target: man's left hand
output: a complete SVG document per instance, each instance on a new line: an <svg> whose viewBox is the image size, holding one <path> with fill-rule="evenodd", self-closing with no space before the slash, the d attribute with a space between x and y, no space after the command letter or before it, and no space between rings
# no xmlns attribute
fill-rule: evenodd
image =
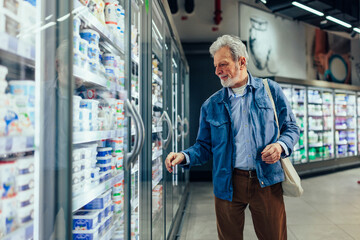
<svg viewBox="0 0 360 240"><path fill-rule="evenodd" d="M273 164L280 160L281 154L284 151L282 147L279 143L274 143L266 146L264 150L261 152L263 161L268 164Z"/></svg>

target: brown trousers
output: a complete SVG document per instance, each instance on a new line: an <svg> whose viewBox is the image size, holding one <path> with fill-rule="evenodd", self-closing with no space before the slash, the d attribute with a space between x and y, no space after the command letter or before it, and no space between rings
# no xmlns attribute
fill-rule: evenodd
<svg viewBox="0 0 360 240"><path fill-rule="evenodd" d="M215 207L217 223L218 236L220 240L242 240L244 227L245 217L244 211L248 205L251 212L255 231L259 240L287 240L287 235L286 216L281 183L263 188L261 188L255 172L251 174L247 171L235 169L233 176L233 200L232 202L220 199L215 196Z"/></svg>

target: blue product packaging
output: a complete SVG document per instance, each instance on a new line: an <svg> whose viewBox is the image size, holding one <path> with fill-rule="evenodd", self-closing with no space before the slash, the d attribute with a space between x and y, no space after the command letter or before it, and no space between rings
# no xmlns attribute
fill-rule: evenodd
<svg viewBox="0 0 360 240"><path fill-rule="evenodd" d="M91 230L96 228L99 222L99 217L100 211L80 210L81 211L77 211L73 216L73 230Z"/></svg>
<svg viewBox="0 0 360 240"><path fill-rule="evenodd" d="M99 224L95 229L89 230L85 230L73 231L73 240L98 240L99 238Z"/></svg>
<svg viewBox="0 0 360 240"><path fill-rule="evenodd" d="M111 189L110 189L97 198L93 200L89 203L84 206L83 209L104 209L107 203L109 203L111 200Z"/></svg>

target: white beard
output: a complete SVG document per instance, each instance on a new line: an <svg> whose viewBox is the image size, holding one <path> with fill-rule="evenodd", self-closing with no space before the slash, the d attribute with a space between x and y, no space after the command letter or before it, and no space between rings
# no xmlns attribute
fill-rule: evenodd
<svg viewBox="0 0 360 240"><path fill-rule="evenodd" d="M228 78L227 80L222 80L220 77L221 83L221 85L224 87L232 87L237 83L236 79L232 78Z"/></svg>

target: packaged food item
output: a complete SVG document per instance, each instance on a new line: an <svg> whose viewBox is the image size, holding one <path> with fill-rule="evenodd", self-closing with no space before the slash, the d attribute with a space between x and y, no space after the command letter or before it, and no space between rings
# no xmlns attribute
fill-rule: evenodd
<svg viewBox="0 0 360 240"><path fill-rule="evenodd" d="M28 157L26 158L21 158L17 160L16 159L17 170L17 174L21 175L25 174L34 173L34 158L32 157Z"/></svg>
<svg viewBox="0 0 360 240"><path fill-rule="evenodd" d="M17 212L18 214L16 203L16 197L11 197L13 198L2 199L2 217L0 220L0 227L1 225L3 229L6 235L14 231L18 226L18 221Z"/></svg>
<svg viewBox="0 0 360 240"><path fill-rule="evenodd" d="M74 17L73 20L73 35L75 36L79 36L80 34L80 29L81 21L78 17Z"/></svg>
<svg viewBox="0 0 360 240"><path fill-rule="evenodd" d="M111 163L112 159L112 156L111 155L107 155L109 156L99 157L95 158L97 159L97 163L100 164L107 164Z"/></svg>
<svg viewBox="0 0 360 240"><path fill-rule="evenodd" d="M98 69L99 61L97 60L92 59L94 60L89 60L89 70L93 73L97 73Z"/></svg>
<svg viewBox="0 0 360 240"><path fill-rule="evenodd" d="M34 191L32 190L26 190L28 191L23 191L18 193L17 197L18 207L20 208L25 207L34 203Z"/></svg>
<svg viewBox="0 0 360 240"><path fill-rule="evenodd" d="M80 37L88 41L90 45L91 44L94 44L95 46L99 46L99 43L100 37L99 33L94 30L90 29L82 29L80 32Z"/></svg>
<svg viewBox="0 0 360 240"><path fill-rule="evenodd" d="M26 96L27 102L27 106L32 108L35 107L35 102L34 104L35 98L35 82L31 80L12 80L14 81L9 81L10 94L21 96Z"/></svg>
<svg viewBox="0 0 360 240"><path fill-rule="evenodd" d="M111 189L105 192L101 195L84 206L83 209L104 209L111 200Z"/></svg>
<svg viewBox="0 0 360 240"><path fill-rule="evenodd" d="M73 240L85 240L83 239L90 240L95 240L99 239L99 229L100 225L97 226L97 227L91 230L79 230L73 231Z"/></svg>
<svg viewBox="0 0 360 240"><path fill-rule="evenodd" d="M17 188L19 192L28 190L29 189L33 189L34 187L34 174L25 174L23 175L18 175L16 178L16 182Z"/></svg>
<svg viewBox="0 0 360 240"><path fill-rule="evenodd" d="M97 228L100 222L99 223L100 217L100 210L79 210L73 214L73 230L92 230Z"/></svg>
<svg viewBox="0 0 360 240"><path fill-rule="evenodd" d="M111 156L112 150L112 148L110 147L98 147L97 150L97 157L100 157Z"/></svg>
<svg viewBox="0 0 360 240"><path fill-rule="evenodd" d="M117 12L118 4L114 2L109 2L105 3L105 22L108 26L108 24L112 24L117 26L118 24L118 17Z"/></svg>
<svg viewBox="0 0 360 240"><path fill-rule="evenodd" d="M93 14L101 23L105 24L105 18L104 14L105 2L104 4L103 0L90 0L88 7L89 9Z"/></svg>
<svg viewBox="0 0 360 240"><path fill-rule="evenodd" d="M19 208L17 212L18 221L19 225L22 225L27 223L28 222L32 221L34 218L34 206L32 205L27 206L22 208Z"/></svg>
<svg viewBox="0 0 360 240"><path fill-rule="evenodd" d="M93 60L98 61L99 59L99 57L100 51L98 46L94 44L89 44L88 47L88 57L90 61Z"/></svg>
<svg viewBox="0 0 360 240"><path fill-rule="evenodd" d="M88 41L82 38L80 38L79 46L79 50L81 54L86 55L88 55L88 51L89 43Z"/></svg>
<svg viewBox="0 0 360 240"><path fill-rule="evenodd" d="M2 190L2 193L1 198L4 199L11 198L15 197L17 192L16 189L16 163L13 161L6 161L8 162L2 161L4 162L0 162L0 182Z"/></svg>

